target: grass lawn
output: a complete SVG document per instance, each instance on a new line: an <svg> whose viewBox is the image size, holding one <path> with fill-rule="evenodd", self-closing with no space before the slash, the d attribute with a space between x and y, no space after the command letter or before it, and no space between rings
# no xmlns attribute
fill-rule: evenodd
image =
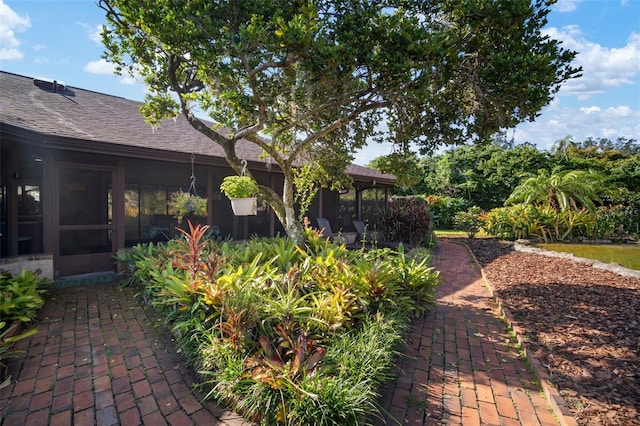
<svg viewBox="0 0 640 426"><path fill-rule="evenodd" d="M457 230L434 230L434 232L437 237L446 236L467 236L466 232Z"/></svg>

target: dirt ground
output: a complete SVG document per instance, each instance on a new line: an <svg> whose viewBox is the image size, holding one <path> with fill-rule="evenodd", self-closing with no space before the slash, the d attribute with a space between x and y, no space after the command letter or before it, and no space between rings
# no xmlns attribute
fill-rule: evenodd
<svg viewBox="0 0 640 426"><path fill-rule="evenodd" d="M521 327L525 330L528 348L548 371L550 378L571 409L578 423L582 425L640 425L640 279L627 277L570 260L514 251L512 244L489 239L465 240L485 271L487 277L495 287L496 295L504 301Z"/></svg>

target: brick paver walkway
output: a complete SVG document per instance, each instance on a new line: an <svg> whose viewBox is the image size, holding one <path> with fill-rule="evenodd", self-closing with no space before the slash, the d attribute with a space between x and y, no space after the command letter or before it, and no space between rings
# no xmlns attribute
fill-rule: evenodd
<svg viewBox="0 0 640 426"><path fill-rule="evenodd" d="M119 425L239 425L244 424L238 416L210 402L202 402L200 395L193 392L194 377L186 366L183 358L177 354L169 336L159 322L137 303L134 291L112 283L52 290L38 324L38 335L19 343L29 354L10 364L10 371L16 384L0 390L0 422L1 426L20 425L96 425L100 426Z"/></svg>
<svg viewBox="0 0 640 426"><path fill-rule="evenodd" d="M395 382L388 385L384 391L381 403L388 413L385 419L387 425L516 425L529 426L558 424L548 402L538 388L526 362L522 360L509 335L506 323L499 319L500 313L485 286L481 274L464 245L440 238L435 254L434 265L441 273L442 284L438 288L436 306L421 319L415 322L409 344L399 364L400 373Z"/></svg>
<svg viewBox="0 0 640 426"><path fill-rule="evenodd" d="M16 382L0 391L0 422L1 426L20 425L180 425L245 425L238 416L210 402L203 402L193 388L194 377L161 324L136 301L133 290L110 284L95 285L54 290L50 295L38 325L39 334L19 343L29 354L10 364L10 372ZM514 347L505 323L498 319L499 312L465 246L441 239L435 252L434 266L440 270L444 283L438 287L436 305L421 319L415 322L409 344L399 362L400 375L384 391L381 403L388 413L385 419L376 420L376 425L516 425L529 426L558 424L547 401L537 388L527 365Z"/></svg>

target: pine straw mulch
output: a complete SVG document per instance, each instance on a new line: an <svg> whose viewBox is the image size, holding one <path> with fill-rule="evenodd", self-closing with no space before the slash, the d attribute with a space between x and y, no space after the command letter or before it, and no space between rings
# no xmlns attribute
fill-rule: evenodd
<svg viewBox="0 0 640 426"><path fill-rule="evenodd" d="M528 349L548 370L550 379L567 403L578 423L582 425L640 425L640 279L627 277L571 260L514 251L513 244L489 239L465 240L483 268L498 297L503 301L524 331Z"/></svg>

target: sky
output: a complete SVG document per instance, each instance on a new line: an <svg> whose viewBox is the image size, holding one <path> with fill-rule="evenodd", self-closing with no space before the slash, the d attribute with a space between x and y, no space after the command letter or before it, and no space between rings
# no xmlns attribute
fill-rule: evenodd
<svg viewBox="0 0 640 426"><path fill-rule="evenodd" d="M565 83L549 105L542 109L534 123L523 123L506 133L518 144L529 142L544 150L550 149L554 142L570 135L577 143L589 137L615 139L625 137L640 140L640 0L559 0L553 7L544 31L550 36L563 42L563 47L578 52L574 65L583 67L583 77ZM114 75L112 65L101 59L103 47L100 41L100 27L105 22L104 11L97 6L95 0L0 0L0 70L35 78L55 79L71 86L140 101L144 98L146 88L142 82L131 77ZM354 163L364 165L376 157L391 153L391 146L373 143L356 155Z"/></svg>

